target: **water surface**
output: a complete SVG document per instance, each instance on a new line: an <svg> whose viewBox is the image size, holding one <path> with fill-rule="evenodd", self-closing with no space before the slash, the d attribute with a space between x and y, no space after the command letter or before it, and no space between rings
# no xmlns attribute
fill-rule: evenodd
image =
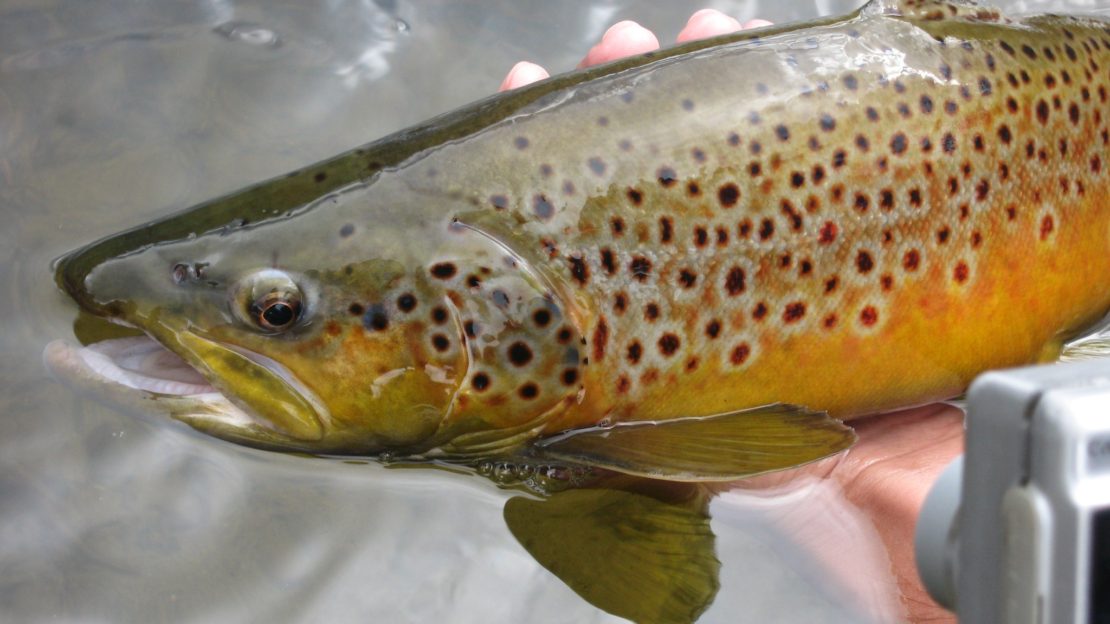
<svg viewBox="0 0 1110 624"><path fill-rule="evenodd" d="M516 60L529 58L557 71L571 68L611 22L636 18L670 42L690 12L707 4L744 19L793 20L852 9L850 1L586 2L407 0L137 3L108 0L68 3L27 0L0 9L0 346L0 621L155 622L211 621L326 622L596 622L619 621L589 605L531 559L508 532L500 513L510 495L482 479L432 470L406 470L253 451L197 435L183 426L97 405L49 378L40 362L43 346L55 337L72 338L76 307L53 288L49 261L80 244L318 160L489 94ZM778 496L728 493L712 503L723 587L703 622L853 622L898 619L897 597L872 531L821 482ZM812 546L816 535L874 575L850 582L825 568ZM1016 10L1095 10L1103 0L1006 3Z"/></svg>

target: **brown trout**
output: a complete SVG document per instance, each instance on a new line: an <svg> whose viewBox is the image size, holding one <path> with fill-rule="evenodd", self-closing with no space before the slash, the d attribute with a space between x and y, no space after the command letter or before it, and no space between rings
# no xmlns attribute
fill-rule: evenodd
<svg viewBox="0 0 1110 624"><path fill-rule="evenodd" d="M90 245L58 261L57 281L87 312L139 328L190 366L173 382L153 380L110 360L123 346L79 350L54 343L47 354L55 370L147 389L141 400L217 437L263 447L333 454L376 454L464 461L524 456L679 480L726 479L810 461L848 447L854 435L836 420L953 397L981 371L1051 358L1064 340L1101 318L1110 306L1110 149L1110 22L1052 15L1010 20L989 8L957 2L877 0L848 17L735 33L560 76L479 103L296 172ZM132 356L153 353L147 343L131 341Z"/></svg>

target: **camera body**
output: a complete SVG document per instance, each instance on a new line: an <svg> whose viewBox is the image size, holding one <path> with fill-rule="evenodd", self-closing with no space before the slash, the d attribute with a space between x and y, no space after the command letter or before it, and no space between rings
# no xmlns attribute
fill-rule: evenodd
<svg viewBox="0 0 1110 624"><path fill-rule="evenodd" d="M918 522L916 546L919 570L929 592L942 604L953 609L963 623L1080 624L1110 623L1110 360L1095 360L987 373L976 380L969 391L965 456L950 467L930 492Z"/></svg>

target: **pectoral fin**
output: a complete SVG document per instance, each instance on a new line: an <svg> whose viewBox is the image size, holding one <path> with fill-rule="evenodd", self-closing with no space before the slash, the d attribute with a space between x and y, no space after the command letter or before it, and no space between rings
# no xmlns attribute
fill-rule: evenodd
<svg viewBox="0 0 1110 624"><path fill-rule="evenodd" d="M634 622L687 623L694 621L712 602L719 587L718 575L720 564L715 555L715 540L702 502L665 503L646 495L612 489L579 489L560 492L540 501L518 496L505 503L504 518L515 538L541 564L594 606Z"/></svg>
<svg viewBox="0 0 1110 624"><path fill-rule="evenodd" d="M678 481L729 481L771 471L789 468L820 459L846 449L854 443L856 436L850 428L823 412L814 412L792 405L775 404L716 416L684 418L662 421L627 422L610 427L578 430L536 442L534 450L540 456L560 461L587 465L649 478Z"/></svg>
<svg viewBox="0 0 1110 624"><path fill-rule="evenodd" d="M1063 345L1059 353L1059 360L1064 362L1077 361L1083 361L1110 357L1110 329L1104 329L1093 334L1076 339Z"/></svg>

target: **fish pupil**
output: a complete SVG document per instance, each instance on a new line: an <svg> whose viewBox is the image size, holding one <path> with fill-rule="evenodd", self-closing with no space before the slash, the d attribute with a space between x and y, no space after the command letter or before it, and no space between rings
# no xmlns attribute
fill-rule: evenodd
<svg viewBox="0 0 1110 624"><path fill-rule="evenodd" d="M293 322L296 315L294 308L288 304L281 302L274 302L263 311L262 318L269 326L277 328L283 327Z"/></svg>

